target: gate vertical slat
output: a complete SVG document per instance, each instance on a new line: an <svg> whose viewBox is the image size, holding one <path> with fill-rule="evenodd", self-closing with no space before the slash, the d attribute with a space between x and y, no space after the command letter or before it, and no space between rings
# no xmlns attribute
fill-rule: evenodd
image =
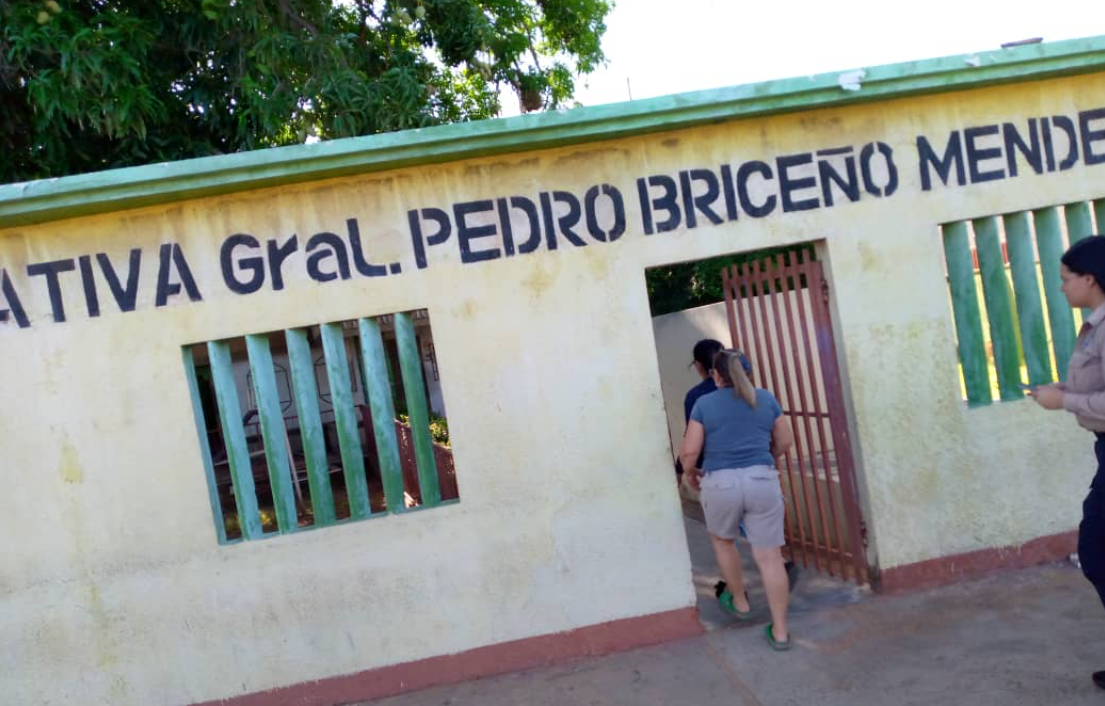
<svg viewBox="0 0 1105 706"><path fill-rule="evenodd" d="M800 292L800 278L793 266L783 269L779 255L779 267L784 273L782 281L782 298L787 320L787 327L790 337L790 349L794 364L796 385L798 392L797 398L791 392L789 375L786 380L788 397L791 401L792 412L791 417L793 426L798 427L798 416L802 418L802 429L793 429L799 456L805 456L810 468L810 477L813 487L813 497L817 504L817 514L821 520L822 543L828 556L831 551L832 541L819 482L817 456L814 439L809 417L818 412L808 407L802 375L802 364L797 350L792 307L790 301L791 296L786 286L787 279L792 275L796 290ZM803 472L803 493L808 504L811 496ZM829 467L825 465L825 475L828 483L831 471ZM780 346L784 368L786 364L786 357L782 352L784 348ZM775 303L775 313L778 320L779 305ZM832 562L828 561L829 570L832 575ZM804 437L806 452L801 448ZM800 409L801 414L795 414L795 409ZM781 324L777 322L777 326L781 332ZM813 550L818 551L816 543Z"/></svg>
<svg viewBox="0 0 1105 706"><path fill-rule="evenodd" d="M832 494L833 458L836 454L835 446L830 456L829 441L833 434L831 414L822 411L821 390L827 383L824 367L820 361L823 354L818 328L817 306L820 294L819 289L814 289L820 279L814 275L814 268L820 268L820 262L804 262L799 254L799 270L806 279L806 287L802 290L807 296L799 310L802 316L802 339L807 361L810 366L810 387L818 433L818 439L821 443L821 458L825 473L825 485L828 489L829 497L829 512L825 518L836 533L836 538L842 542L845 536L844 527L838 514ZM840 564L841 575L848 578L848 563L845 559L844 545L835 550ZM813 375L814 360L818 361L818 380ZM813 346L810 345L810 328L813 329ZM825 434L825 424L828 418L829 434ZM825 405L829 405L828 388L825 397ZM839 459L836 465L839 474L840 468Z"/></svg>
<svg viewBox="0 0 1105 706"><path fill-rule="evenodd" d="M820 562L821 546L828 550L828 533L822 534L819 541L816 517L810 498L817 498L816 479L814 482L814 495L810 494L809 485L810 474L807 473L807 461L800 441L796 435L797 447L795 458L801 490L802 502L808 524L809 543L812 548L815 566L819 566ZM761 309L764 310L769 299L775 320L775 331L780 344L779 349L783 367L783 376L777 376L775 368L775 356L770 336L766 336L768 351L771 362L774 392L778 396L781 378L786 387L788 400L791 407L791 419L794 419L793 409L794 405L790 390L785 356L782 356L783 346L781 340L782 327L779 319L778 304L774 296L774 279L771 277L771 285L760 298ZM769 276L775 271L771 261L767 260L764 269ZM788 468L792 465L789 451L786 457ZM797 491L792 480L792 493ZM827 568L832 572L831 563ZM815 471L810 469L815 479Z"/></svg>
<svg viewBox="0 0 1105 706"><path fill-rule="evenodd" d="M737 265L722 274L729 328L735 348L739 328L741 348L756 359L760 386L772 390L779 398L785 391L787 412L795 429L796 458L792 461L789 452L784 459L787 480L794 498L787 513L787 540L793 557L808 566L811 559L815 569L863 584L869 580L846 416L827 299L828 290L820 261L805 262L801 251L791 251L789 265L781 257ZM825 474L818 474L819 463Z"/></svg>
<svg viewBox="0 0 1105 706"><path fill-rule="evenodd" d="M739 349L738 340L736 318L733 314L734 310L734 293L732 290L736 288L733 277L730 273L728 268L722 268L721 272L722 282L722 288L725 302L728 326L730 335L731 346Z"/></svg>
<svg viewBox="0 0 1105 706"><path fill-rule="evenodd" d="M778 397L779 379L770 332L770 325L767 312L767 302L770 290L770 268L767 262L751 262L749 267L750 281L750 291L755 291L759 307L761 336L757 340L763 342L766 355L759 358L759 368L766 371L762 387L768 388ZM807 532L802 520L802 508L809 524L808 540L814 549L814 566L820 570L814 519L804 487L805 473L800 457L797 462L799 479L803 488L801 509L795 497L795 506L796 522L803 547L807 544ZM797 495L794 479L794 465L790 452L783 456L792 495ZM770 374L770 384L766 382Z"/></svg>
<svg viewBox="0 0 1105 706"><path fill-rule="evenodd" d="M733 314L740 312L739 321L742 338L740 349L747 354L754 354L750 345L758 343L757 331L754 318L755 308L752 302L754 290L750 279L746 277L742 265L732 265L732 273L734 309L726 313L732 318L738 318ZM793 513L786 513L786 520L790 526L787 532L789 539L799 535L801 539L803 566L808 566L807 556L804 551L805 543L805 536L797 504L795 504ZM793 474L788 464L787 471L793 494ZM755 353L757 364L762 360L762 353ZM765 386L765 382L761 379L758 386ZM746 292L746 296L741 296L742 289ZM793 540L791 544L793 554Z"/></svg>
<svg viewBox="0 0 1105 706"><path fill-rule="evenodd" d="M751 343L748 330L747 317L743 314L745 297L741 297L741 290L744 285L740 278L738 266L734 265L732 268L732 278L734 289L733 293L734 301L734 308L743 313L739 318L739 322L741 337L739 348L749 356L752 352L750 347ZM732 342L737 345L736 339Z"/></svg>
<svg viewBox="0 0 1105 706"><path fill-rule="evenodd" d="M838 430L836 430L841 422L839 415L833 415L833 400L831 390L834 358L828 366L825 362L825 344L832 339L832 331L829 327L828 319L821 316L822 292L823 281L820 262L807 262L806 267L807 292L810 300L810 315L813 326L814 346L816 350L821 374L821 385L825 394L825 408L829 421L829 431L833 444L832 456L825 450L825 462L828 472L825 476L831 494L833 481L831 459L836 461L836 477L840 478L842 474ZM836 510L836 504L830 496L829 511L829 518L840 542L839 550L841 575L848 578L848 552L843 548L844 537L848 537L848 519L842 518ZM819 416L819 423L824 429L824 417ZM821 410L820 394L818 394L817 409ZM856 572L856 580L860 579L859 572ZM851 545L854 550L855 544L854 540Z"/></svg>
<svg viewBox="0 0 1105 706"><path fill-rule="evenodd" d="M828 287L820 262L810 264L814 275L809 284L817 333L819 356L824 383L841 491L850 541L852 563L857 581L866 580L866 561L859 515L859 496L854 477L854 460L851 453L850 435L845 414L842 383L840 377L835 344L831 328L831 317L828 307ZM841 550L842 561L847 554Z"/></svg>
<svg viewBox="0 0 1105 706"><path fill-rule="evenodd" d="M819 293L814 287L820 281L813 273L813 267L819 268L821 264L814 262L804 262L802 255L798 254L798 272L806 279L806 286L803 290L808 298L808 304L802 302L799 306L804 349L810 374L811 395L826 478L826 486L830 494L828 516L823 519L833 527L837 534L838 540L845 536L831 494L833 471L832 461L828 448L828 438L825 432L825 417L821 412L822 408L820 390L812 368L815 356L810 337L810 326L812 322L815 338L818 333L818 324L816 309ZM837 548L840 556L839 562L842 576L847 577L846 564L843 546ZM828 385L823 361L819 368L822 387ZM820 338L817 338L816 347L819 357L822 351ZM831 436L833 420L830 413L829 422ZM833 454L837 455L834 442Z"/></svg>

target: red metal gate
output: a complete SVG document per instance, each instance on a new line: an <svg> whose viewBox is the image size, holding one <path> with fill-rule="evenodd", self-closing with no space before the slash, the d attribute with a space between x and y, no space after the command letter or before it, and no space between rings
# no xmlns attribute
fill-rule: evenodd
<svg viewBox="0 0 1105 706"><path fill-rule="evenodd" d="M865 550L865 530L861 516L840 379L828 305L829 289L820 263L796 251L721 271L729 326L734 347L743 349L752 361L754 382L774 393L793 426L795 445L785 458L780 474L787 503L786 537L792 558L801 565L862 584L870 581Z"/></svg>

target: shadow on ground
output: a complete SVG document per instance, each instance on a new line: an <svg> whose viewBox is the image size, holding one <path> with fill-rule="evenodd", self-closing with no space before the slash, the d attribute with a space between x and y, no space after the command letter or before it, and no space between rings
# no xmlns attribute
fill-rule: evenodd
<svg viewBox="0 0 1105 706"><path fill-rule="evenodd" d="M738 545L742 558L745 582L753 609L753 616L748 622L738 621L721 609L716 600L714 586L720 578L710 541L702 519L700 507L696 501L684 500L684 518L700 621L707 631L723 628L738 628L762 625L770 621L760 575L751 557L750 546L743 539ZM826 608L837 607L857 602L871 595L870 589L816 572L812 566L803 568L799 561L799 581L791 597L790 614L795 615Z"/></svg>

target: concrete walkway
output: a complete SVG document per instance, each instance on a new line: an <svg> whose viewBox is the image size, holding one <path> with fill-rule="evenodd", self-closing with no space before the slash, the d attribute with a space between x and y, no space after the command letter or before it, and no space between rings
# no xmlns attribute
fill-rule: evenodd
<svg viewBox="0 0 1105 706"><path fill-rule="evenodd" d="M1091 587L1072 565L1060 564L1006 573L985 580L891 598L805 573L795 593L792 629L796 645L789 653L773 653L764 642L761 624L737 627L712 604L712 555L703 554L704 529L688 518L688 540L695 566L701 617L709 632L700 638L408 694L372 702L376 706L670 706L676 704L770 706L936 706L1105 705L1105 692L1091 684L1090 673L1105 668L1105 613ZM754 585L749 589L754 603L762 603L762 593Z"/></svg>

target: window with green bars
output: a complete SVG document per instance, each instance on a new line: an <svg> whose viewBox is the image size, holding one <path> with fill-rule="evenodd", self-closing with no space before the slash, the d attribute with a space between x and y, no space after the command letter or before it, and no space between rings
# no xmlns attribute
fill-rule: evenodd
<svg viewBox="0 0 1105 706"><path fill-rule="evenodd" d="M185 346L183 355L217 535L221 543L255 539L454 502L459 498L428 313L420 310L237 337Z"/></svg>
<svg viewBox="0 0 1105 706"><path fill-rule="evenodd" d="M1072 311L1061 291L1060 257L1069 245L1105 227L1105 198L950 223L941 226L951 305L955 325L963 397L971 407L1024 398L1023 384L1038 385L1065 379L1066 367L1076 339L1076 330L1088 312Z"/></svg>

